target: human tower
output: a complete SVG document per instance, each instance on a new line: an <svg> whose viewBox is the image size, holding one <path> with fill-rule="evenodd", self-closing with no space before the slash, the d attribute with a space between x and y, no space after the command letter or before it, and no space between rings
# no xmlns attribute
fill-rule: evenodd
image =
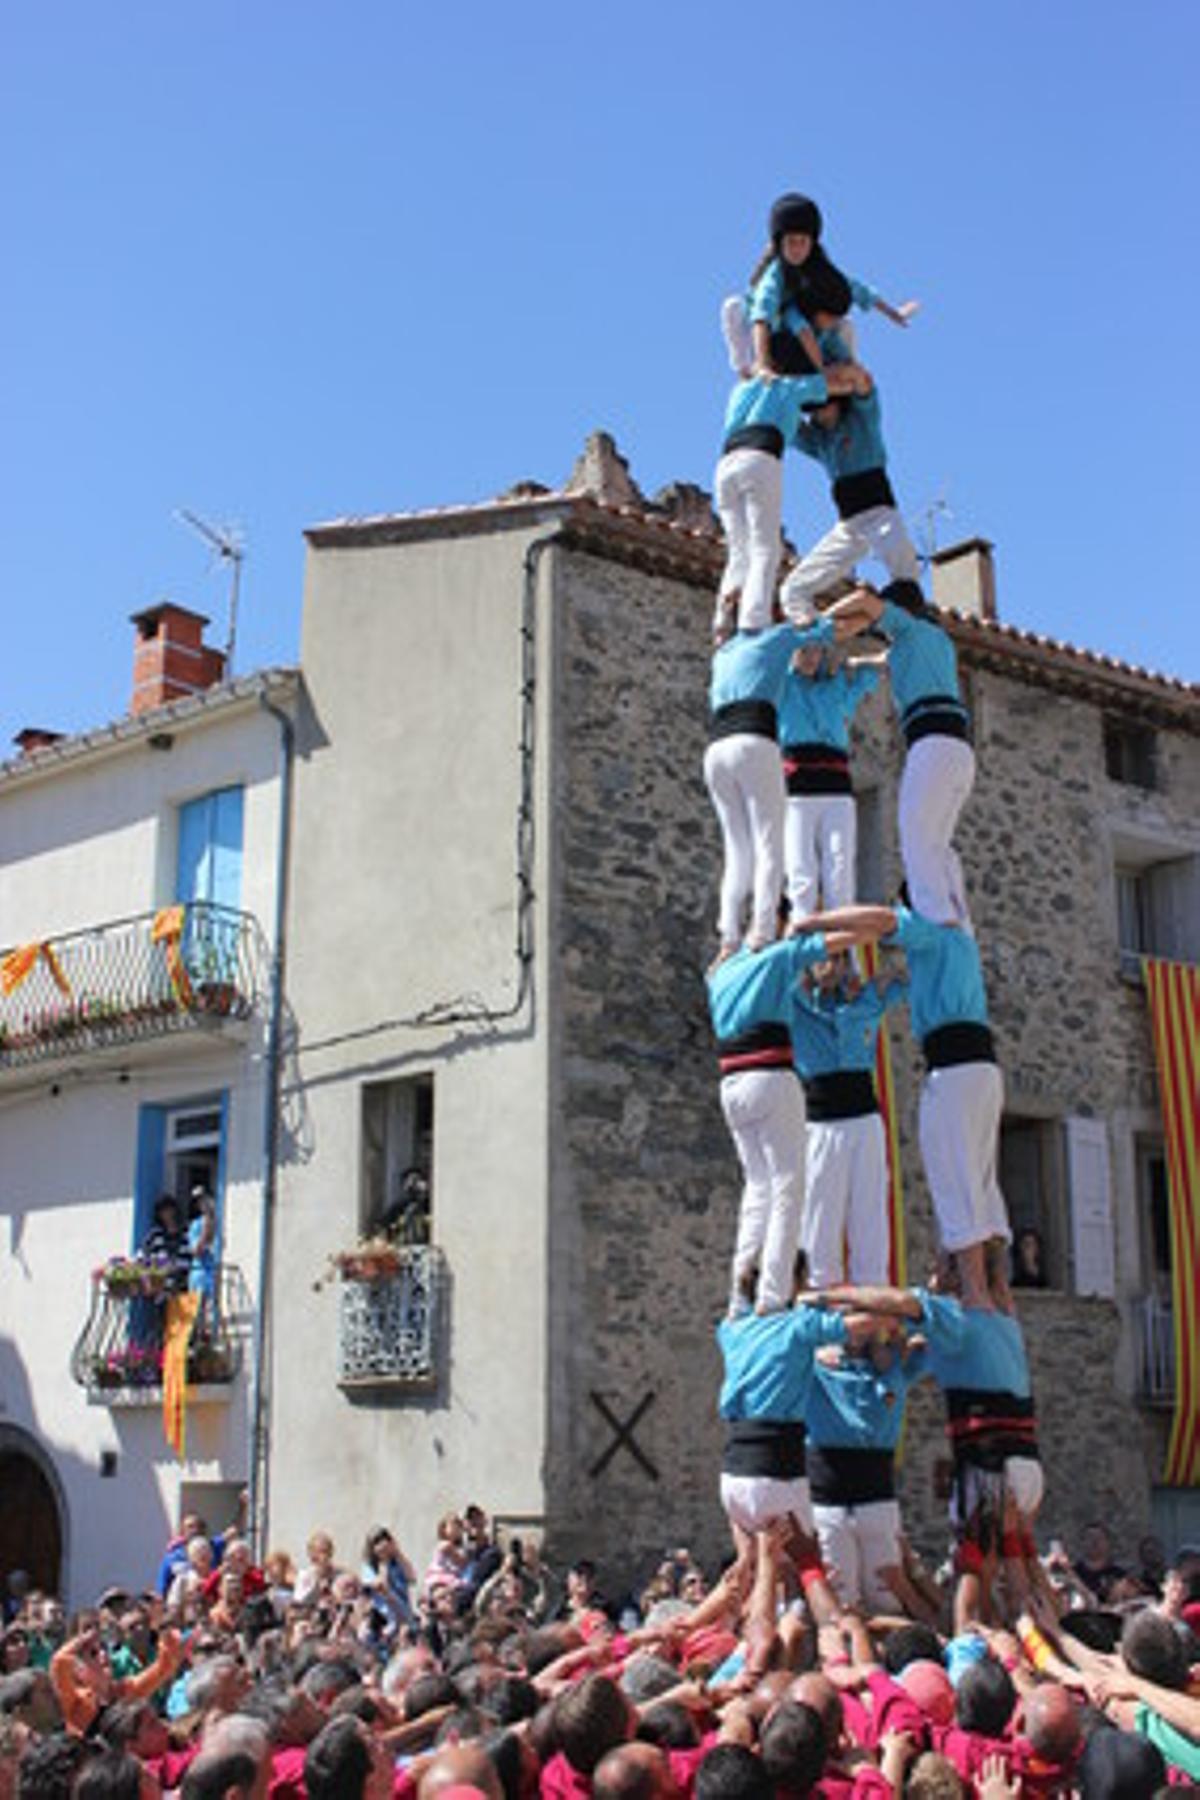
<svg viewBox="0 0 1200 1800"><path fill-rule="evenodd" d="M847 279L824 251L820 210L805 195L786 194L770 211L770 243L745 298L727 300L721 315L735 373L714 489L728 551L716 605L705 778L724 838L716 955L706 976L724 1113L744 1174L726 1316L718 1332L725 1367L722 1496L745 1571L756 1568L762 1641L773 1631L776 1564L785 1547L814 1605L920 1606L904 1568L893 1464L908 1385L928 1373L944 1388L956 1473L953 1511L965 1614L985 1612L1001 1564L1018 1598L1035 1574L1031 1524L1042 1489L1027 1364L1006 1275L1010 1227L995 1168L1003 1089L954 827L974 781L975 761L952 641L921 592L916 556L889 484L877 387L861 363L846 315L854 304L906 326L916 306L894 307L864 283ZM941 1291L886 1289L889 1242L885 1137L873 1077L879 1028L888 1009L904 1003L925 1062L918 1132L942 1253ZM897 815L905 884L895 906L857 905L849 726L858 703L886 671L905 748ZM837 521L776 589L781 553L782 465L789 447L819 462L830 478ZM908 973L861 978L854 952L875 941L902 950ZM867 586L854 572L866 556L885 565L886 586ZM866 631L886 649L863 656Z"/></svg>

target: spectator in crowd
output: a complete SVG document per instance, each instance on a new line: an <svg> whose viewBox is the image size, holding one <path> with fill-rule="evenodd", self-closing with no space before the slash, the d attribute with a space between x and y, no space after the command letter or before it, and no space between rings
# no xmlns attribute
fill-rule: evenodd
<svg viewBox="0 0 1200 1800"><path fill-rule="evenodd" d="M377 1526L367 1535L360 1578L363 1587L384 1610L395 1629L412 1626L414 1620L413 1593L416 1583L416 1576L412 1564L400 1549L393 1532L387 1526Z"/></svg>

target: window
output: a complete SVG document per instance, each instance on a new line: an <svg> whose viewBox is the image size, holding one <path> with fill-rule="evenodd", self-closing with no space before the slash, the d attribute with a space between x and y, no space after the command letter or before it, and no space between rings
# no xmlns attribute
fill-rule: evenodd
<svg viewBox="0 0 1200 1800"><path fill-rule="evenodd" d="M1200 956L1200 858L1193 854L1163 854L1160 846L1149 852L1141 846L1117 844L1115 870L1118 945L1124 966L1136 974L1140 957L1146 954L1191 962Z"/></svg>
<svg viewBox="0 0 1200 1800"><path fill-rule="evenodd" d="M394 1081L365 1085L362 1091L362 1187L361 1226L367 1230L378 1228L408 1244L429 1243L431 1226L434 1103L434 1077L429 1073Z"/></svg>
<svg viewBox="0 0 1200 1800"><path fill-rule="evenodd" d="M134 1249L142 1243L151 1225L155 1202L164 1194L171 1194L179 1203L180 1216L186 1223L192 1192L201 1187L216 1201L219 1257L228 1123L228 1096L224 1093L169 1105L145 1105L140 1108L135 1176Z"/></svg>
<svg viewBox="0 0 1200 1800"><path fill-rule="evenodd" d="M1137 1138L1135 1148L1139 1228L1143 1284L1147 1291L1170 1295L1172 1266L1170 1205L1165 1147L1160 1138Z"/></svg>
<svg viewBox="0 0 1200 1800"><path fill-rule="evenodd" d="M1000 1184L1007 1204L1013 1238L1013 1285L1059 1288L1065 1287L1062 1221L1062 1182L1060 1130L1055 1120L1008 1116L1003 1117L1000 1130L999 1165Z"/></svg>
<svg viewBox="0 0 1200 1800"><path fill-rule="evenodd" d="M215 1010L228 1010L229 993L220 991L236 981L238 964L238 921L233 915L240 906L243 821L243 788L232 786L203 794L179 808L178 850L175 898L191 907L183 940L183 952L190 979L203 989L215 991L201 998Z"/></svg>
<svg viewBox="0 0 1200 1800"><path fill-rule="evenodd" d="M1173 1403L1175 1395L1175 1339L1173 1305L1170 1202L1165 1151L1161 1138L1148 1136L1135 1139L1135 1166L1139 1243L1143 1291L1133 1305L1137 1346L1139 1394L1144 1401L1159 1406Z"/></svg>
<svg viewBox="0 0 1200 1800"><path fill-rule="evenodd" d="M162 1191L172 1193L184 1208L197 1186L216 1198L219 1182L223 1124L222 1107L218 1104L168 1110L166 1120Z"/></svg>
<svg viewBox="0 0 1200 1800"><path fill-rule="evenodd" d="M1118 921L1118 945L1124 955L1137 956L1151 949L1153 937L1151 897L1145 870L1117 867L1115 872L1117 891Z"/></svg>
<svg viewBox="0 0 1200 1800"><path fill-rule="evenodd" d="M1154 729L1122 719L1110 717L1104 720L1104 749L1106 773L1112 781L1154 791L1159 785L1157 774L1157 738Z"/></svg>
<svg viewBox="0 0 1200 1800"><path fill-rule="evenodd" d="M243 833L243 788L236 785L204 794L179 807L177 871L175 899L184 902L207 902L236 909L240 904L240 891Z"/></svg>

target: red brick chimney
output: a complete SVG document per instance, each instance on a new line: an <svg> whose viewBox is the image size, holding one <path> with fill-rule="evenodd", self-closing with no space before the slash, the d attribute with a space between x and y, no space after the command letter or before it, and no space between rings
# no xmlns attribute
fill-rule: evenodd
<svg viewBox="0 0 1200 1800"><path fill-rule="evenodd" d="M220 683L225 671L225 654L203 644L203 631L209 619L168 601L130 616L137 630L134 653L133 688L130 710L134 716Z"/></svg>
<svg viewBox="0 0 1200 1800"><path fill-rule="evenodd" d="M64 734L47 728L28 726L23 728L14 736L13 741L22 755L28 755L37 750L48 746L61 740Z"/></svg>

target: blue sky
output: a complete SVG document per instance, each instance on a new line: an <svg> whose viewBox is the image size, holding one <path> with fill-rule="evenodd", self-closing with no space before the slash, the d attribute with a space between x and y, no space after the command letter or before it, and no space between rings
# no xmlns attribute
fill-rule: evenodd
<svg viewBox="0 0 1200 1800"><path fill-rule="evenodd" d="M710 483L727 382L717 308L755 261L773 195L797 187L820 199L834 258L896 299L919 296L925 309L907 334L871 319L858 337L884 397L895 484L910 519L944 496L941 542L977 532L994 540L1004 619L1193 680L1200 677L1200 623L1183 524L1200 502L1194 439L1198 384L1190 312L1200 273L1193 197L1200 11L1191 0L924 1L756 14L697 1L418 6L399 0L9 1L0 66L0 204L6 252L0 294L0 513L5 569L0 745L28 722L75 730L119 715L128 704L132 612L166 596L210 614L222 639L227 583L173 509L240 525L248 543L237 660L241 669L298 657L305 526L334 516L478 500L526 476L559 483L592 428L610 429L648 494L675 478ZM795 458L788 471L787 525L801 544L826 528L829 502L816 472Z"/></svg>

